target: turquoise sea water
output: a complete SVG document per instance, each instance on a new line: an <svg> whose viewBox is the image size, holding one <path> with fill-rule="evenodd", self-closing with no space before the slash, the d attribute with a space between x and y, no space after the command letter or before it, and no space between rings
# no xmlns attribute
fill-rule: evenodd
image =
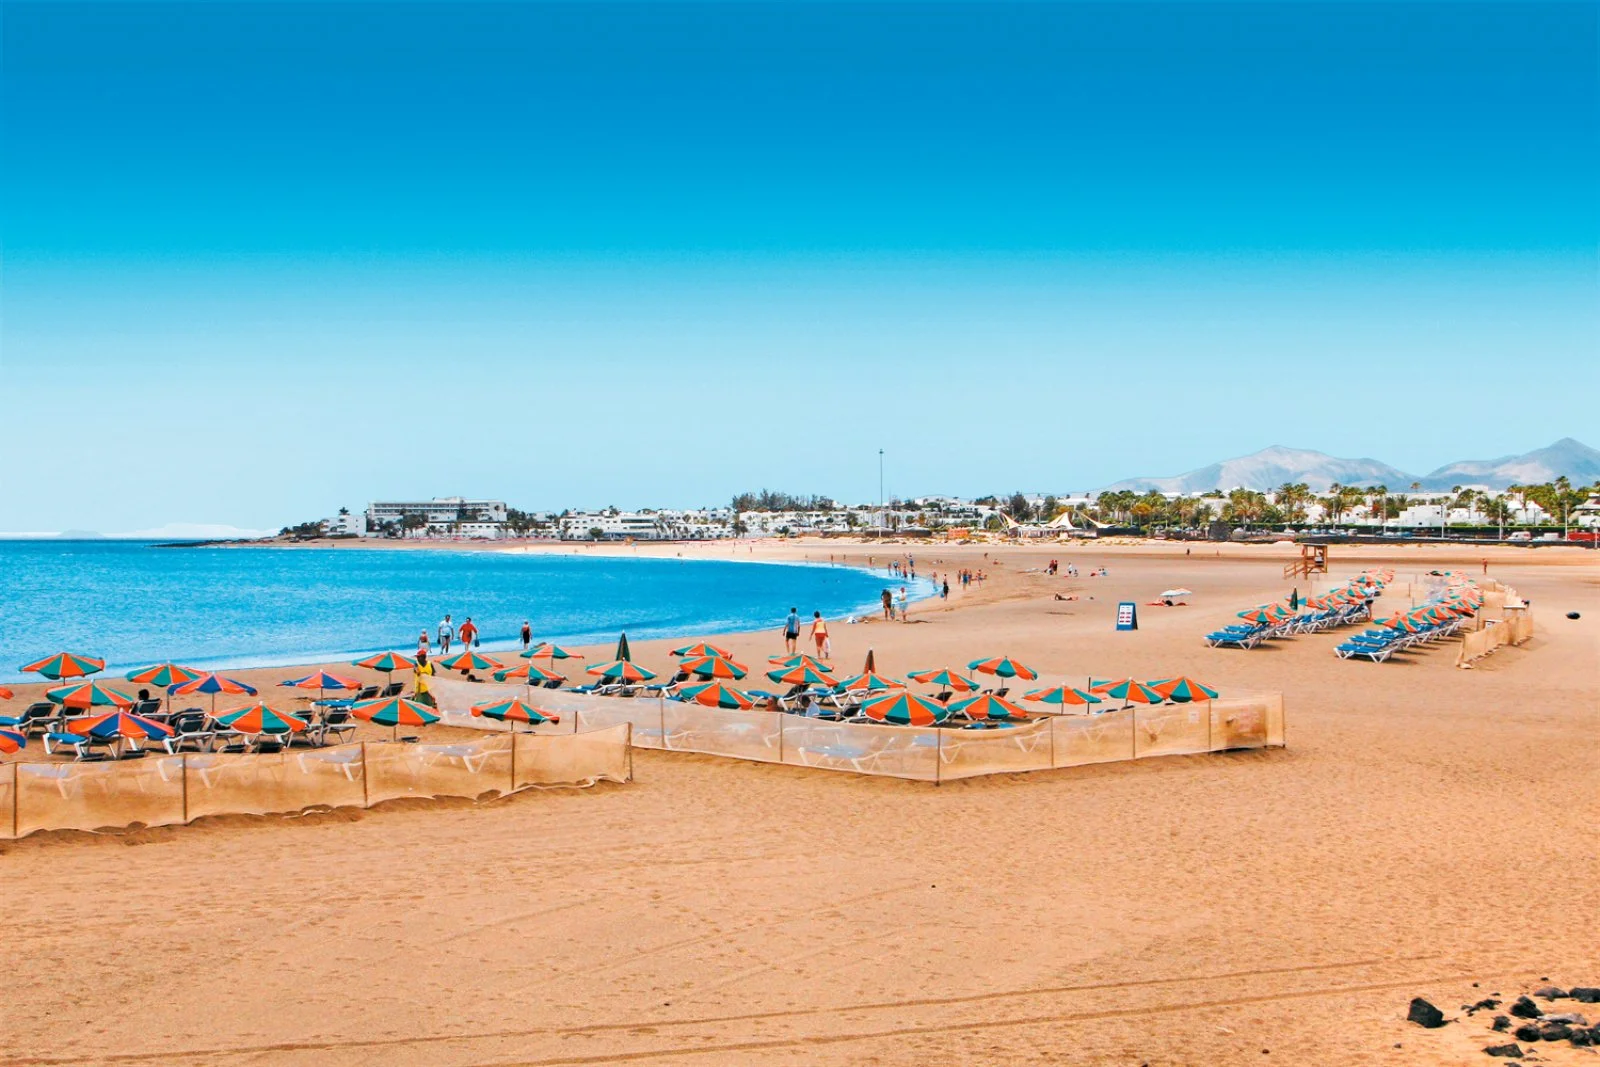
<svg viewBox="0 0 1600 1067"><path fill-rule="evenodd" d="M353 658L383 649L412 649L421 628L433 633L444 613L473 618L485 649L515 647L523 619L531 621L535 638L575 644L612 640L624 629L632 639L684 636L780 626L789 606L834 617L874 609L885 578L855 568L742 562L436 550L160 548L129 542L0 541L0 680L20 680L18 666L62 649L106 657L110 671L169 660L199 667L237 667Z"/></svg>

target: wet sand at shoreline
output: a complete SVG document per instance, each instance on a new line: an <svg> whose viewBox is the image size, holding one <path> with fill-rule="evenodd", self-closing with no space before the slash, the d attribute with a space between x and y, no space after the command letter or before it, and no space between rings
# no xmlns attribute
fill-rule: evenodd
<svg viewBox="0 0 1600 1067"><path fill-rule="evenodd" d="M979 590L913 606L910 623L833 624L834 660L854 672L870 647L890 675L1007 652L1039 668L1045 681L1187 673L1227 689L1284 691L1288 749L1158 760L930 785L686 755L637 752L634 784L527 794L496 803L413 803L294 819L229 818L111 838L53 834L0 845L0 874L11 895L7 1031L0 1062L511 1064L516 1063L1473 1063L1484 1062L1477 1022L1426 1032L1403 1022L1407 1000L1422 994L1446 1009L1547 976L1559 984L1600 984L1600 865L1593 797L1600 794L1600 554L1570 550L1334 549L1332 579L1386 561L1405 577L1438 565L1482 567L1533 600L1537 636L1460 671L1449 643L1385 665L1336 660L1337 634L1307 635L1248 652L1206 649L1199 638L1242 608L1287 594L1284 546L1029 546L865 546L813 541L759 545L743 558L808 560L915 552L918 573L980 566L993 577ZM781 604L769 632L719 638L753 667L780 650ZM1037 572L1049 558L1109 568L1108 578L1049 578ZM734 546L639 546L640 553L735 556ZM675 640L636 643L635 659L659 670ZM1116 602L1140 602L1140 630L1114 632ZM1186 608L1146 606L1174 584L1195 590ZM277 667L236 673L267 684L296 672ZM1575 1051L1547 1048L1545 1063L1589 1062Z"/></svg>

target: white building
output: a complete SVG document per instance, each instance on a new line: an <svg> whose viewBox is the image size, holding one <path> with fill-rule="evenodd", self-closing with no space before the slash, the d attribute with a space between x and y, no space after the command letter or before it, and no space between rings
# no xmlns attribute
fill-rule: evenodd
<svg viewBox="0 0 1600 1067"><path fill-rule="evenodd" d="M388 531L397 536L403 533L430 537L455 536L492 539L504 536L507 511L505 502L496 500L475 500L458 497L445 497L422 501L376 501L369 504L365 514L365 531L375 536ZM415 523L420 519L422 523L409 530L405 529L408 517Z"/></svg>
<svg viewBox="0 0 1600 1067"><path fill-rule="evenodd" d="M322 524L328 536L333 537L347 536L364 537L367 532L367 523L365 514L358 514L343 510L337 516L324 520Z"/></svg>

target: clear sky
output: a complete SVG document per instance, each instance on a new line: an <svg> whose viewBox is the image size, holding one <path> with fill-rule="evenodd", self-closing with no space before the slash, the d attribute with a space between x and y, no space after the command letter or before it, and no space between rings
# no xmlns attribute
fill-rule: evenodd
<svg viewBox="0 0 1600 1067"><path fill-rule="evenodd" d="M386 496L492 495L525 507L721 504L735 491L765 487L875 500L881 446L891 494L1082 490L1130 475L1169 474L1276 443L1373 458L1422 473L1450 460L1525 451L1570 434L1597 446L1600 32L1594 3L618 4L31 3L5 2L0 190L4 245L0 391L11 451L0 494L0 530L141 529L176 520L271 528Z"/></svg>

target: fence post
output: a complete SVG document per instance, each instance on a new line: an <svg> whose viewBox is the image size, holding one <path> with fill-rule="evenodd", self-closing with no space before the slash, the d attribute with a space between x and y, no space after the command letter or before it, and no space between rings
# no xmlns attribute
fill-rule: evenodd
<svg viewBox="0 0 1600 1067"><path fill-rule="evenodd" d="M363 782L363 809L370 808L369 794L369 779L367 759L367 742L361 741L361 762Z"/></svg>

